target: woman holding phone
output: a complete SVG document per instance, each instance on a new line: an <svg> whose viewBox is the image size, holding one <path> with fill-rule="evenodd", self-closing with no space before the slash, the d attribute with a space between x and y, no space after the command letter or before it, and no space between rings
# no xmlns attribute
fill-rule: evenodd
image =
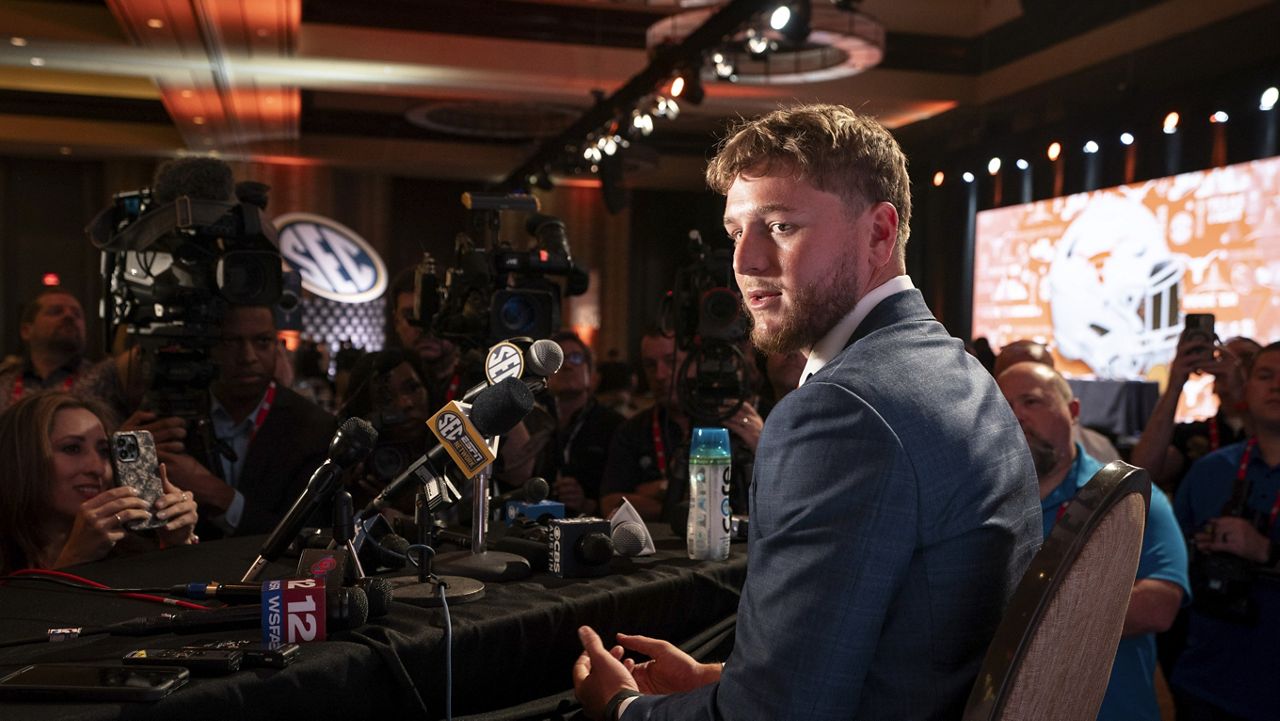
<svg viewBox="0 0 1280 721"><path fill-rule="evenodd" d="M196 505L190 494L171 485L161 464L162 494L151 506L130 486L114 486L108 438L109 414L97 403L62 391L28 395L0 414L0 458L6 459L0 474L0 569L5 574L22 568L57 568L106 558L123 540L131 549L195 543ZM165 523L155 530L153 542L126 529L128 523L149 519L153 514Z"/></svg>

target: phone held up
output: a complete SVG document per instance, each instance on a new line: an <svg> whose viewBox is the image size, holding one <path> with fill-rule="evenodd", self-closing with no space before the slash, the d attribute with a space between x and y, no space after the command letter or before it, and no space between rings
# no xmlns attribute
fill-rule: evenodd
<svg viewBox="0 0 1280 721"><path fill-rule="evenodd" d="M111 449L114 474L117 486L129 486L135 488L139 498L152 505L163 493L156 447L152 434L147 430L134 431L120 431L112 434ZM136 531L162 527L166 521L155 518L154 513L151 517L128 523L127 528Z"/></svg>
<svg viewBox="0 0 1280 721"><path fill-rule="evenodd" d="M1184 341L1196 340L1207 344L1211 354L1215 336L1215 318L1213 314L1201 313L1189 313L1184 316L1184 329L1182 335Z"/></svg>

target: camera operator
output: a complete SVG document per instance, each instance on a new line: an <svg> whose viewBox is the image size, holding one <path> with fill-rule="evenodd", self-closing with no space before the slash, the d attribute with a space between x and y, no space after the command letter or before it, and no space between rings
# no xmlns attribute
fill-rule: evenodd
<svg viewBox="0 0 1280 721"><path fill-rule="evenodd" d="M676 339L653 327L641 339L641 358L643 371L654 398L653 408L629 418L618 429L611 444L601 488L601 509L604 515L611 514L626 498L647 521L672 520L677 506L688 494L688 460L691 420L682 408L676 393L676 378L680 369L686 367L687 353L676 348ZM764 421L751 403L743 402L735 414L719 422L735 436L732 482L735 512L745 512L745 490L749 478L748 471Z"/></svg>
<svg viewBox="0 0 1280 721"><path fill-rule="evenodd" d="M156 418L155 414L139 411L130 420L135 427L151 430L174 485L193 493L204 510L200 532L202 538L269 532L278 522L302 489L311 473L324 461L327 445L336 427L333 417L295 392L275 382L278 340L272 308L265 306L231 306L226 312L210 354L220 371L210 390L210 416L215 437L234 454L220 459L222 467L217 474L184 451L185 422L178 418Z"/></svg>
<svg viewBox="0 0 1280 721"><path fill-rule="evenodd" d="M1247 373L1242 393L1253 431L1244 441L1225 446L1203 457L1191 467L1178 490L1173 506L1180 524L1197 552L1192 564L1193 596L1187 647L1180 658L1171 680L1179 705L1179 719L1273 719L1280 704L1280 685L1275 683L1274 666L1280 643L1280 579L1276 574L1280 553L1280 527L1275 523L1280 512L1280 342L1260 349Z"/></svg>
<svg viewBox="0 0 1280 721"><path fill-rule="evenodd" d="M468 387L464 385L459 366L461 355L457 345L436 335L429 327L425 328L414 320L414 270L410 268L400 272L393 281L389 295L386 335L388 347L401 349L413 358L422 381L427 387L431 403L434 407L455 399Z"/></svg>

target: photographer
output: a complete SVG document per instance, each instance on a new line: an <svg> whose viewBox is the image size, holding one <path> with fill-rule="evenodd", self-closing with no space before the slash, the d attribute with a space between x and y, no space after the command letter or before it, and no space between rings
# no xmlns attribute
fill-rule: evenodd
<svg viewBox="0 0 1280 721"><path fill-rule="evenodd" d="M114 486L108 443L110 430L109 413L98 404L64 392L50 391L26 395L0 415L0 449L7 461L0 475L0 528L0 574L26 568L57 568L94 561L127 550L136 551L195 542L196 506L189 494L173 486L165 475L165 466L160 467L164 493L151 508L130 486ZM155 531L152 541L125 528L128 523L149 518L154 510L167 523Z"/></svg>
<svg viewBox="0 0 1280 721"><path fill-rule="evenodd" d="M1260 349L1256 341L1241 337L1231 338L1223 345L1215 345L1210 338L1184 332L1169 367L1167 384L1131 454L1131 463L1148 470L1154 483L1170 493L1175 492L1184 473L1199 458L1222 447L1243 440L1247 434L1248 414L1242 410L1241 388L1249 360ZM1217 416L1206 421L1180 424L1175 423L1175 415L1182 392L1191 374L1208 373L1214 375L1214 392L1220 401Z"/></svg>
<svg viewBox="0 0 1280 721"><path fill-rule="evenodd" d="M1273 719L1280 704L1280 686L1274 682L1274 663L1280 643L1280 585L1276 573L1280 536L1277 518L1280 513L1280 342L1260 349L1247 373L1242 392L1253 430L1246 440L1226 446L1203 457L1191 467L1178 490L1174 504L1179 523L1197 551L1192 563L1193 597L1187 646L1174 670L1171 682L1179 703L1179 719Z"/></svg>

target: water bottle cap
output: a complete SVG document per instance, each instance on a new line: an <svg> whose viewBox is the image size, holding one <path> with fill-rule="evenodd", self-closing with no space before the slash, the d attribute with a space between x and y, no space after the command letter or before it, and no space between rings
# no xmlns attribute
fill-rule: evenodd
<svg viewBox="0 0 1280 721"><path fill-rule="evenodd" d="M721 427L698 427L693 429L690 452L690 456L727 456L731 455L728 429Z"/></svg>

